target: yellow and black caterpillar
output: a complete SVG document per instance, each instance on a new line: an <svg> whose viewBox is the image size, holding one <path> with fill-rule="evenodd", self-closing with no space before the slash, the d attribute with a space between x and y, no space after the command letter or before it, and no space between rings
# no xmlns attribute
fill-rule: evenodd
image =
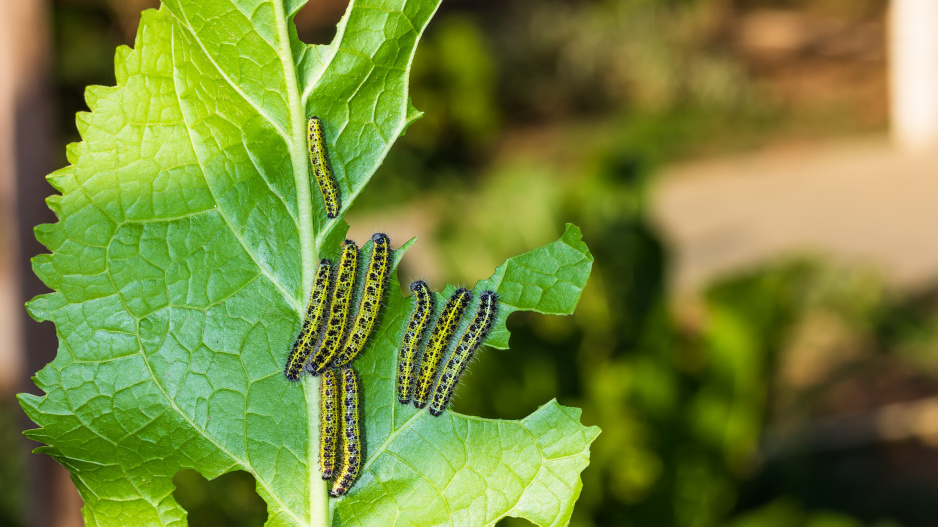
<svg viewBox="0 0 938 527"><path fill-rule="evenodd" d="M360 426L359 399L359 385L355 370L350 367L344 367L339 370L342 376L342 460L329 495L333 497L338 497L347 493L359 476L363 459L363 455Z"/></svg>
<svg viewBox="0 0 938 527"><path fill-rule="evenodd" d="M284 373L287 379L291 381L297 381L302 373L304 365L316 344L326 317L329 303L332 269L332 264L328 259L322 259L319 264L303 325L290 353Z"/></svg>
<svg viewBox="0 0 938 527"><path fill-rule="evenodd" d="M308 119L308 152L313 174L323 199L327 217L336 218L340 208L340 200L338 186L329 163L326 151L324 128L322 121L317 116L313 116Z"/></svg>
<svg viewBox="0 0 938 527"><path fill-rule="evenodd" d="M397 386L398 397L400 404L408 404L412 398L417 370L418 354L428 327L433 315L435 297L433 293L424 281L416 281L410 284L409 289L413 292L414 308L406 329L399 352Z"/></svg>
<svg viewBox="0 0 938 527"><path fill-rule="evenodd" d="M340 396L337 376L334 369L328 368L322 374L320 388L320 449L319 454L322 476L324 480L332 477L335 468L336 452L339 430L339 410Z"/></svg>
<svg viewBox="0 0 938 527"><path fill-rule="evenodd" d="M492 291L485 291L480 296L480 303L474 318L458 342L441 373L429 410L433 416L439 416L447 407L454 393L460 378L477 349L484 341L492 327L497 314L498 304L498 298L496 293Z"/></svg>
<svg viewBox="0 0 938 527"><path fill-rule="evenodd" d="M382 233L375 233L372 238L373 245L372 254L365 277L360 304L355 318L345 342L334 361L335 367L341 367L350 363L359 355L366 344L375 324L383 301L392 253L388 236Z"/></svg>
<svg viewBox="0 0 938 527"><path fill-rule="evenodd" d="M323 336L319 345L306 367L313 375L318 375L328 367L332 362L340 348L346 333L347 320L354 288L358 261L358 247L353 241L347 239L343 244L330 310L330 317Z"/></svg>
<svg viewBox="0 0 938 527"><path fill-rule="evenodd" d="M437 373L464 311L472 299L472 292L464 288L456 290L445 305L430 335L419 369L413 401L415 408L425 408L436 380Z"/></svg>

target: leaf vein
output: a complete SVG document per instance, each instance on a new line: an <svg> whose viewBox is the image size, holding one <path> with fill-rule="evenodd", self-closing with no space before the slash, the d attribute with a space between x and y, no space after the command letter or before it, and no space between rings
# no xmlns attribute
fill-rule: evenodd
<svg viewBox="0 0 938 527"><path fill-rule="evenodd" d="M266 275L275 286L280 290L284 297L296 310L300 309L299 302L284 287L258 259L256 255L250 250L242 237L225 212L206 173L192 134L185 112L181 112L185 123L191 147L195 156L199 161L199 168L208 189L217 206L220 217L225 221L232 233L239 243L261 272ZM175 74L173 80L174 93L181 110L182 104L177 81ZM172 39L172 46L175 51L175 33Z"/></svg>
<svg viewBox="0 0 938 527"><path fill-rule="evenodd" d="M208 51L189 20L183 8L183 3L179 2L178 8L183 18L179 19L180 25L188 31L192 37L198 44L205 57L213 66L219 74L226 82L234 90L243 98L245 102L253 108L271 124L289 145L290 140L286 131L269 115L252 101L248 96L223 70ZM175 46L175 38L173 38L173 46Z"/></svg>

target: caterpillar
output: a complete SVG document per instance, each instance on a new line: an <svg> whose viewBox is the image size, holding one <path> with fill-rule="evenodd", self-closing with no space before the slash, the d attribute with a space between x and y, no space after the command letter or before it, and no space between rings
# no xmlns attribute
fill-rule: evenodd
<svg viewBox="0 0 938 527"><path fill-rule="evenodd" d="M359 401L359 388L358 381L355 371L352 367L344 367L340 369L343 378L342 389L342 406L343 416L342 421L343 449L341 466L337 474L330 493L331 497L338 497L347 493L358 477L361 468L363 455L360 428Z"/></svg>
<svg viewBox="0 0 938 527"><path fill-rule="evenodd" d="M435 382L437 373L444 356L461 318L472 297L472 292L464 288L457 289L445 305L432 331L427 344L416 381L416 389L413 400L415 407L424 409L429 398Z"/></svg>
<svg viewBox="0 0 938 527"><path fill-rule="evenodd" d="M339 193L337 184L327 157L323 123L318 117L313 116L308 119L308 152L313 174L323 198L328 218L336 218L340 205Z"/></svg>
<svg viewBox="0 0 938 527"><path fill-rule="evenodd" d="M389 237L382 233L375 233L372 238L373 243L372 254L363 286L362 296L356 316L342 349L336 357L334 363L338 368L350 363L359 355L367 342L376 320L382 303L390 264L391 251Z"/></svg>
<svg viewBox="0 0 938 527"><path fill-rule="evenodd" d="M330 317L321 341L312 358L305 368L316 376L329 366L339 349L340 344L345 334L349 308L356 276L358 259L358 248L354 241L346 239L343 245L335 285L333 299L330 309Z"/></svg>
<svg viewBox="0 0 938 527"><path fill-rule="evenodd" d="M498 302L497 294L492 291L486 291L481 294L479 307L474 318L458 342L440 375L439 381L428 411L434 416L439 416L447 407L461 376L478 348L484 341L490 330L497 314Z"/></svg>
<svg viewBox="0 0 938 527"><path fill-rule="evenodd" d="M433 314L435 299L433 293L425 282L417 281L410 284L409 289L413 292L414 308L403 338L399 354L397 386L399 404L407 404L411 400L417 368L417 355L423 342L427 327Z"/></svg>
<svg viewBox="0 0 938 527"><path fill-rule="evenodd" d="M337 376L334 369L328 368L322 374L320 388L320 449L319 454L322 476L324 480L332 478L335 467L339 419L338 413L339 407L339 389Z"/></svg>
<svg viewBox="0 0 938 527"><path fill-rule="evenodd" d="M298 381L305 364L319 337L324 321L324 316L328 310L332 270L332 263L326 259L322 259L319 263L304 322L290 354L284 372L287 379L291 381Z"/></svg>

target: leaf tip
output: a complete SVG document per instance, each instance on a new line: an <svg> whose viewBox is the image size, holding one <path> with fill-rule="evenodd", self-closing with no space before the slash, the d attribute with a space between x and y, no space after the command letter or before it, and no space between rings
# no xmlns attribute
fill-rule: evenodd
<svg viewBox="0 0 938 527"><path fill-rule="evenodd" d="M62 218L62 209L61 205L62 199L62 195L58 194L54 194L49 196L44 200L48 208L55 214L57 218Z"/></svg>
<svg viewBox="0 0 938 527"><path fill-rule="evenodd" d="M45 176L46 179L53 188L63 194L67 189L66 183L71 179L73 179L75 174L75 168L74 164L78 162L80 155L79 148L82 143L71 143L66 150L66 154L69 158L70 165L60 168Z"/></svg>
<svg viewBox="0 0 938 527"><path fill-rule="evenodd" d="M79 150L81 146L81 142L73 142L66 145L66 157L68 162L73 165L77 163L79 159ZM59 171L54 172L46 177L48 178L55 175L59 172L67 169L62 169Z"/></svg>
<svg viewBox="0 0 938 527"><path fill-rule="evenodd" d="M89 85L85 88L84 95L85 102L89 110L93 111L97 109L98 103L106 94L107 89L105 86L97 85ZM121 50L118 47L118 52Z"/></svg>
<svg viewBox="0 0 938 527"><path fill-rule="evenodd" d="M407 108L405 116L405 121L404 126L401 132L401 136L405 135L407 130L411 125L422 117L423 117L424 113L416 108L413 104L412 98L408 96L407 101Z"/></svg>
<svg viewBox="0 0 938 527"><path fill-rule="evenodd" d="M58 232L57 224L44 223L37 225L33 228L33 233L36 239L46 248L54 251L56 247L55 239Z"/></svg>
<svg viewBox="0 0 938 527"><path fill-rule="evenodd" d="M88 130L90 127L92 119L92 112L76 112L76 127L78 131L80 136L84 138L87 134Z"/></svg>
<svg viewBox="0 0 938 527"><path fill-rule="evenodd" d="M417 242L417 238L418 237L414 236L404 243L397 249L395 251L395 259L399 261L398 253L401 257Z"/></svg>
<svg viewBox="0 0 938 527"><path fill-rule="evenodd" d="M32 421L38 424L40 415L39 406L43 398L43 397L28 393L20 393L16 395L17 401L24 412ZM32 438L41 428L22 431L23 435ZM30 379L37 385L39 385L35 376Z"/></svg>
<svg viewBox="0 0 938 527"><path fill-rule="evenodd" d="M594 262L594 258L587 245L583 240L582 230L576 224L570 223L566 223L564 233L562 237L565 243L584 254L588 262L592 263Z"/></svg>
<svg viewBox="0 0 938 527"><path fill-rule="evenodd" d="M39 295L24 304L29 316L38 322L51 321L51 313L47 308L48 304L58 293L47 293L49 294ZM39 255L32 260L34 268L34 272L39 276L38 267L46 262L46 260L38 260L39 256L49 256L47 255Z"/></svg>

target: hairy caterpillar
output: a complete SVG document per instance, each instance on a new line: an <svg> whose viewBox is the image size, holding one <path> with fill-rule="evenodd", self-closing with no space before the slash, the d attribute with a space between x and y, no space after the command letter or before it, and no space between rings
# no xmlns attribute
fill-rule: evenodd
<svg viewBox="0 0 938 527"><path fill-rule="evenodd" d="M322 373L320 389L320 447L319 454L322 476L324 480L332 477L335 467L339 420L339 389L337 376L334 369L328 368Z"/></svg>
<svg viewBox="0 0 938 527"><path fill-rule="evenodd" d="M497 314L498 302L497 294L492 291L486 291L481 294L479 307L474 318L458 342L440 375L439 381L428 411L434 416L439 416L447 407L461 376L478 348L483 343L491 328Z"/></svg>
<svg viewBox="0 0 938 527"><path fill-rule="evenodd" d="M391 250L389 237L382 233L375 233L372 238L373 243L372 254L363 286L362 296L356 316L349 333L341 350L334 360L335 366L341 367L350 363L361 353L373 329L382 303L390 265Z"/></svg>
<svg viewBox="0 0 938 527"><path fill-rule="evenodd" d="M413 400L415 407L422 408L426 406L435 382L438 370L463 313L471 300L473 294L467 289L461 288L456 290L445 305L431 333L426 347L417 378L416 389Z"/></svg>
<svg viewBox="0 0 938 527"><path fill-rule="evenodd" d="M330 312L330 317L323 337L311 360L306 367L313 375L318 375L330 364L338 351L346 330L347 321L357 269L358 255L358 248L354 241L346 239L343 244Z"/></svg>
<svg viewBox="0 0 938 527"><path fill-rule="evenodd" d="M409 289L413 292L414 308L403 338L399 354L397 386L399 403L404 404L410 402L412 396L417 368L417 355L423 342L427 327L432 317L435 298L428 285L422 281L417 281L410 284Z"/></svg>
<svg viewBox="0 0 938 527"><path fill-rule="evenodd" d="M360 428L359 399L359 389L358 380L354 369L350 367L344 367L340 369L342 376L342 406L343 412L342 421L343 449L342 462L330 492L331 497L338 497L344 495L351 487L358 477L361 468L363 455Z"/></svg>
<svg viewBox="0 0 938 527"><path fill-rule="evenodd" d="M324 259L319 263L304 322L300 332L294 344L285 368L285 375L288 380L295 381L299 380L303 367L316 344L319 337L329 303L332 268L331 261Z"/></svg>
<svg viewBox="0 0 938 527"><path fill-rule="evenodd" d="M326 154L326 150L323 123L317 116L311 116L308 121L308 152L313 174L318 186L325 205L327 218L336 218L340 207L340 201L338 187Z"/></svg>

